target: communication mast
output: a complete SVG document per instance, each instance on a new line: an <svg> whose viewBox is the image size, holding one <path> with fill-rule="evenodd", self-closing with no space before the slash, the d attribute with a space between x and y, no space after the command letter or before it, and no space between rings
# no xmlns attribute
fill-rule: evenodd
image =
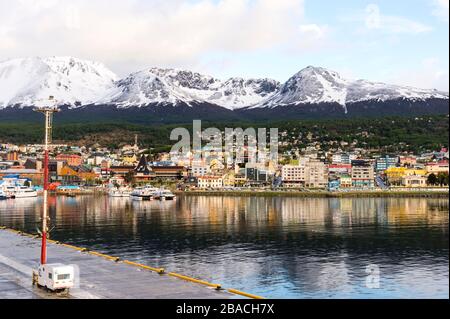
<svg viewBox="0 0 450 319"><path fill-rule="evenodd" d="M52 95L48 99L43 107L38 107L34 109L37 112L43 113L45 117L45 129L44 152L44 162L43 166L44 170L43 195L43 203L42 226L42 234L41 257L41 265L46 264L47 260L47 243L48 225L50 219L48 215L48 199L49 177L49 148L52 142L52 132L53 114L59 111L57 107L57 102Z"/></svg>

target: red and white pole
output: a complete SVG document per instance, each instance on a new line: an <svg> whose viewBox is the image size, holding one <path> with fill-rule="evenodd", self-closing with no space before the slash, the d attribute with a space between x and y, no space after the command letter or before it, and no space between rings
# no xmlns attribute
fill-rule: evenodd
<svg viewBox="0 0 450 319"><path fill-rule="evenodd" d="M43 205L42 228L42 234L41 257L41 265L46 264L47 260L47 245L46 247L47 232L48 208L47 197L49 182L49 172L48 168L49 160L49 156L47 146L46 144L46 148L44 152L44 178Z"/></svg>
<svg viewBox="0 0 450 319"><path fill-rule="evenodd" d="M48 110L44 113L45 117L45 133L44 156L44 176L43 189L44 187L43 196L43 205L42 228L42 234L41 257L41 263L42 265L46 264L47 260L47 247L48 221L48 199L49 177L49 145L51 137L51 130L52 112Z"/></svg>
<svg viewBox="0 0 450 319"><path fill-rule="evenodd" d="M42 234L41 257L41 263L42 265L46 264L47 260L47 247L48 225L49 220L48 213L48 200L49 178L49 147L51 143L52 137L52 125L53 113L58 112L56 101L53 96L49 96L49 101L52 105L41 108L37 108L34 110L44 114L45 118L45 139L44 148L43 179L43 202L42 225Z"/></svg>

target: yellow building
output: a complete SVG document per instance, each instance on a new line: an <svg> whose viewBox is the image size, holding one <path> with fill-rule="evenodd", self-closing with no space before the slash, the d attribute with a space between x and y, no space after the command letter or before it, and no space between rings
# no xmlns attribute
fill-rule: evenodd
<svg viewBox="0 0 450 319"><path fill-rule="evenodd" d="M235 175L231 173L230 173L223 175L223 186L226 187L235 187Z"/></svg>
<svg viewBox="0 0 450 319"><path fill-rule="evenodd" d="M391 167L387 169L386 168L385 173L390 184L395 185L400 185L402 181L402 179L406 174L407 168L405 167Z"/></svg>
<svg viewBox="0 0 450 319"><path fill-rule="evenodd" d="M427 170L423 169L407 169L404 176L427 176L428 174Z"/></svg>
<svg viewBox="0 0 450 319"><path fill-rule="evenodd" d="M126 165L135 165L137 163L137 159L136 155L132 155L134 156L127 156L123 157L123 164Z"/></svg>
<svg viewBox="0 0 450 319"><path fill-rule="evenodd" d="M59 176L63 184L79 183L89 181L95 180L96 176L96 174L87 169L83 167L73 167L66 165L61 170Z"/></svg>
<svg viewBox="0 0 450 319"><path fill-rule="evenodd" d="M393 185L405 185L406 187L405 183L409 183L408 178L406 181L405 178L409 176L423 177L427 178L428 174L427 170L423 169L411 169L404 167L389 167L385 172L386 175L390 184ZM413 180L415 179L411 179L411 181Z"/></svg>

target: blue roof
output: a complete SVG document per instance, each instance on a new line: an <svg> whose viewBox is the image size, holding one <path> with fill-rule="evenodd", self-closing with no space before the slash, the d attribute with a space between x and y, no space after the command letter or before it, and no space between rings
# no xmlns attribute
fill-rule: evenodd
<svg viewBox="0 0 450 319"><path fill-rule="evenodd" d="M20 178L20 175L16 174L12 174L10 175L6 175L2 178L15 179L13 178L18 179Z"/></svg>
<svg viewBox="0 0 450 319"><path fill-rule="evenodd" d="M73 186L69 185L67 186L58 186L57 189L80 189L80 187L78 186Z"/></svg>

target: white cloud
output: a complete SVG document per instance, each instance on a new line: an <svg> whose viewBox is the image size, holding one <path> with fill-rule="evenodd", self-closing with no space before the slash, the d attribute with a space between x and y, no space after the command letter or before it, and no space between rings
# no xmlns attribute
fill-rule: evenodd
<svg viewBox="0 0 450 319"><path fill-rule="evenodd" d="M79 0L75 1L63 0L22 0L16 1L0 0L0 59L20 56L41 55L71 55L101 61L113 67L118 73L126 73L136 69L154 65L169 66L192 67L200 61L202 56L216 52L237 53L288 45L293 42L300 41L302 36L309 40L311 36L319 37L323 34L320 26L310 25L298 31L304 16L303 0L200 0L196 1L130 0Z"/></svg>
<svg viewBox="0 0 450 319"><path fill-rule="evenodd" d="M316 24L307 24L303 25L300 25L299 29L301 34L309 37L313 39L322 39L326 34L328 30L328 26L320 26Z"/></svg>
<svg viewBox="0 0 450 319"><path fill-rule="evenodd" d="M426 25L403 17L397 16L383 15L378 5L374 4L369 4L365 9L365 13L364 20L366 29L371 30L377 30L392 34L407 33L415 34L420 33L428 32L432 30L432 28Z"/></svg>
<svg viewBox="0 0 450 319"><path fill-rule="evenodd" d="M298 27L298 33L297 42L292 42L290 48L291 54L298 54L304 52L305 50L312 51L317 51L335 44L329 36L331 28L327 25L307 24L303 24Z"/></svg>
<svg viewBox="0 0 450 319"><path fill-rule="evenodd" d="M433 0L434 10L433 9L433 14L444 21L449 22L449 0Z"/></svg>
<svg viewBox="0 0 450 319"><path fill-rule="evenodd" d="M405 69L398 72L393 73L388 77L388 81L394 83L401 85L407 85L422 88L436 89L448 92L449 90L449 77L448 64L446 64L437 58L432 57L423 60L417 67Z"/></svg>

